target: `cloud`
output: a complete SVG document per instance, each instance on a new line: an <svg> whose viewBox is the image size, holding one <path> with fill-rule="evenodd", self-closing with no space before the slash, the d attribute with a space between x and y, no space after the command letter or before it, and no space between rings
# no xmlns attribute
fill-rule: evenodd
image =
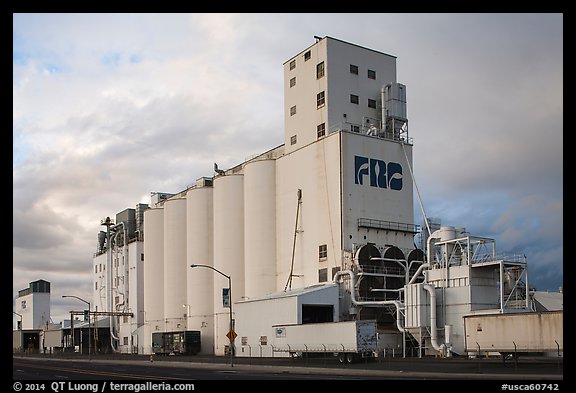
<svg viewBox="0 0 576 393"><path fill-rule="evenodd" d="M440 217L446 225L465 226L479 236L493 236L505 250L527 250L534 281L553 288L562 283L563 79L562 14L259 14L14 14L13 37L13 266L15 292L37 279L53 280L52 291L78 290L91 298L91 263L101 219L138 203L149 203L150 191L179 192L202 176L211 176L214 161L223 169L239 164L247 157L284 143L282 63L314 42L314 35L333 37L397 56L398 81L407 85L409 131L414 140L414 172L428 215Z"/></svg>

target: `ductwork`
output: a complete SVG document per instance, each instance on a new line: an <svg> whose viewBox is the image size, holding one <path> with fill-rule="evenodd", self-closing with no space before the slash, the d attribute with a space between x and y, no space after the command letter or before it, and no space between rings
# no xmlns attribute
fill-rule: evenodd
<svg viewBox="0 0 576 393"><path fill-rule="evenodd" d="M385 306L394 305L396 309L396 319L397 327L400 332L405 332L405 328L401 325L400 320L400 310L404 309L404 305L399 301L395 300L379 301L358 301L355 296L355 292L353 288L350 292L351 292L351 300L354 305L359 306ZM342 270L344 271L339 271L334 275L333 282L337 282L338 278L345 275L349 276L351 281L351 287L354 288L356 280L354 272L350 270Z"/></svg>

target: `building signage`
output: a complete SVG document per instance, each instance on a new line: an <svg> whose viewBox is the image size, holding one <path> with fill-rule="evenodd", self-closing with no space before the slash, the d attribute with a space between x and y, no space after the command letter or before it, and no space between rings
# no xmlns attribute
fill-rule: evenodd
<svg viewBox="0 0 576 393"><path fill-rule="evenodd" d="M401 190L403 185L402 171L402 167L399 163L391 162L386 163L385 161L377 159L360 156L355 156L355 184L360 185L368 185L372 187L383 188L388 188L392 190Z"/></svg>

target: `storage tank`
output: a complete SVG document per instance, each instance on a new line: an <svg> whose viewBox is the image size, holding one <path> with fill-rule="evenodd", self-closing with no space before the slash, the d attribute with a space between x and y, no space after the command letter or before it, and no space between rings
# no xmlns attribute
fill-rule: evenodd
<svg viewBox="0 0 576 393"><path fill-rule="evenodd" d="M248 299L271 293L276 291L276 207L275 184L276 163L274 159L248 162L244 168L244 225L245 295Z"/></svg>
<svg viewBox="0 0 576 393"><path fill-rule="evenodd" d="M163 330L164 320L164 208L152 208L144 211L144 278L144 319L146 324L150 325L150 331L159 331ZM144 338L147 340L146 346L151 347L151 335Z"/></svg>
<svg viewBox="0 0 576 393"><path fill-rule="evenodd" d="M225 275L231 277L232 289L232 302L243 300L244 294L244 207L243 174L233 174L216 177L213 182L214 188L213 212L214 224L214 267ZM223 306L222 288L229 288L227 279L214 271L213 281L214 285L214 312L216 317L215 326L215 355L224 355L228 340L226 336L229 329L229 308Z"/></svg>
<svg viewBox="0 0 576 393"><path fill-rule="evenodd" d="M187 273L186 234L186 198L177 198L175 199L168 199L164 204L164 309L165 327L166 331L186 331L185 320L186 311L182 305L186 303L186 277Z"/></svg>
<svg viewBox="0 0 576 393"><path fill-rule="evenodd" d="M183 306L187 315L187 330L197 330L201 332L201 354L214 354L214 314L213 285L215 272L208 268L189 268L193 264L200 264L213 266L213 187L190 188L186 196L187 205L186 209L187 225L187 299Z"/></svg>
<svg viewBox="0 0 576 393"><path fill-rule="evenodd" d="M436 242L441 241L446 241L451 240L456 238L461 233L458 233L456 228L452 226L442 226L441 228L435 231L430 236L438 240L433 241L432 244L436 241ZM449 243L444 245L443 245L437 250L441 250L443 260L447 260L452 254L454 249L454 243ZM463 228L459 228L460 231ZM434 255L431 256L434 258Z"/></svg>

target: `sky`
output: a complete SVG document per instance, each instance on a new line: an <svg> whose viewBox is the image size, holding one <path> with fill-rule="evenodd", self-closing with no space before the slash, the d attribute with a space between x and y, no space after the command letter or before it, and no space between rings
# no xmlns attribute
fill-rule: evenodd
<svg viewBox="0 0 576 393"><path fill-rule="evenodd" d="M92 294L92 260L102 219L142 203L150 204L150 192L179 193L202 176L212 176L214 162L226 169L284 142L283 95L283 63L315 42L314 36L328 36L396 56L398 82L406 85L410 137L413 141L413 169L417 187L414 203L416 225L423 225L418 194L427 217L440 218L442 225L464 227L473 235L494 238L498 252L523 254L527 257L530 287L556 292L563 283L563 15L550 13L437 13L375 13L133 14L15 13L13 23L13 298L32 281L43 279L51 282L51 313L54 323L69 318L68 311L83 305L61 295L74 295L90 301Z"/></svg>

